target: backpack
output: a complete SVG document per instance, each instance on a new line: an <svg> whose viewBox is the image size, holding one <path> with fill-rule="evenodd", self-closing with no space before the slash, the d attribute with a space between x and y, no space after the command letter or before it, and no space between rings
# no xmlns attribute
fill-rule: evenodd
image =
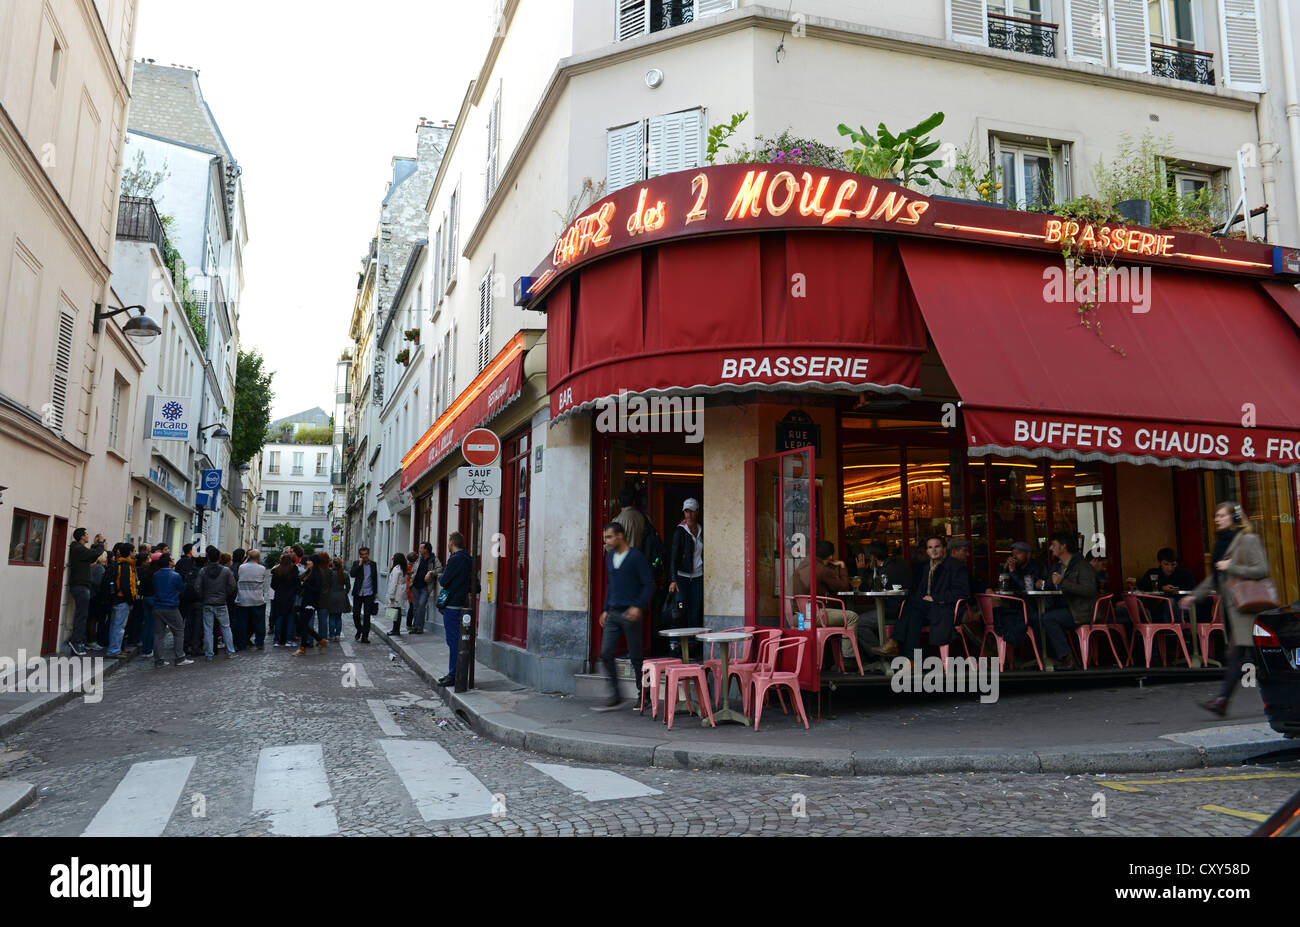
<svg viewBox="0 0 1300 927"><path fill-rule="evenodd" d="M651 521L647 518L645 531L642 540L641 551L645 556L652 574L656 578L662 575L667 566L668 552L666 546Z"/></svg>
<svg viewBox="0 0 1300 927"><path fill-rule="evenodd" d="M200 579L202 570L196 568L191 572L182 595L184 603L191 604L201 599L201 592Z"/></svg>

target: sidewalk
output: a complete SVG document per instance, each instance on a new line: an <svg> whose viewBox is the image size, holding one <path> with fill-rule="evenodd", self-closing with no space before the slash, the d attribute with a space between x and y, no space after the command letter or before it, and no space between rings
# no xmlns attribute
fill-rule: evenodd
<svg viewBox="0 0 1300 927"><path fill-rule="evenodd" d="M476 689L462 694L437 688L439 695L480 733L508 745L587 762L780 774L835 776L977 771L1078 773L1162 771L1236 764L1261 755L1300 747L1268 728L1257 690L1241 690L1226 719L1219 721L1195 704L1213 693L1215 682L1172 682L1142 688L1130 681L1086 688L1075 683L1066 690L1004 684L998 703L981 704L972 696L905 694L879 689L835 694L835 716L817 720L815 701L810 705L810 731L775 706L765 711L760 731L737 725L702 727L698 718L679 713L671 733L663 723L628 708L614 712L592 712L595 700L537 693L480 664L476 666ZM387 643L431 686L446 672L448 654L440 621L422 635L391 638L376 625L371 631Z"/></svg>

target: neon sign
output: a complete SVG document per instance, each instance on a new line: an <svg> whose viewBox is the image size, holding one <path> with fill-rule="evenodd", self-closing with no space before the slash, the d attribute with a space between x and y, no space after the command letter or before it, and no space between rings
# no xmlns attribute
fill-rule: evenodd
<svg viewBox="0 0 1300 927"><path fill-rule="evenodd" d="M1172 234L1160 235L1134 227L1082 224L1072 220L1050 219L1044 227L1044 240L1050 244L1065 242L1077 244L1080 248L1139 254L1169 256L1173 250L1174 238Z"/></svg>

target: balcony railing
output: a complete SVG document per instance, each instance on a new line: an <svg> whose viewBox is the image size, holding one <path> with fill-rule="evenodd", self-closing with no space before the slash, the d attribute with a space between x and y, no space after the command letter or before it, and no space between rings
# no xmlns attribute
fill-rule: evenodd
<svg viewBox="0 0 1300 927"><path fill-rule="evenodd" d="M116 237L122 239L151 242L157 247L160 255L165 258L168 250L167 239L153 200L147 197L120 196Z"/></svg>
<svg viewBox="0 0 1300 927"><path fill-rule="evenodd" d="M1151 43L1151 62L1153 75L1211 86L1215 85L1215 75L1213 67L1213 55L1207 52L1156 43Z"/></svg>
<svg viewBox="0 0 1300 927"><path fill-rule="evenodd" d="M288 512L289 515L302 515L302 505L290 505Z"/></svg>
<svg viewBox="0 0 1300 927"><path fill-rule="evenodd" d="M265 508L265 513L270 514L278 514L278 504L274 505L267 505Z"/></svg>
<svg viewBox="0 0 1300 927"><path fill-rule="evenodd" d="M312 514L314 516L322 516L326 514L326 510L324 505L318 505L313 507Z"/></svg>
<svg viewBox="0 0 1300 927"><path fill-rule="evenodd" d="M990 13L988 17L988 47L1051 58L1056 58L1056 48L1057 24Z"/></svg>
<svg viewBox="0 0 1300 927"><path fill-rule="evenodd" d="M294 466L291 471L291 475L303 475L303 466Z"/></svg>
<svg viewBox="0 0 1300 927"><path fill-rule="evenodd" d="M280 468L277 464L273 464L268 467L268 474L278 475L280 472Z"/></svg>

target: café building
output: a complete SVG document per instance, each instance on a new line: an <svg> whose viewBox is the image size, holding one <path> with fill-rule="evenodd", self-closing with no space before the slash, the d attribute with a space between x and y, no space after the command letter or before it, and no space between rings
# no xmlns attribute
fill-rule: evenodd
<svg viewBox="0 0 1300 927"><path fill-rule="evenodd" d="M872 539L906 556L931 533L970 538L975 587L993 586L1014 541L1026 541L1043 558L1052 532L1074 531L1083 551L1105 553L1111 592L1153 565L1158 548L1172 546L1198 579L1206 574L1215 503L1239 499L1256 523L1284 602L1297 599L1297 473L1300 463L1300 255L1293 249L1182 232L1094 224L934 197L865 176L779 164L736 164L672 173L621 189L595 204L566 230L536 270L516 283L516 303L545 314L545 386L550 412L531 440L577 450L562 482L547 483L547 494L563 498L567 519L550 514L545 538L582 562L531 569L535 594L510 625L521 648L580 670L595 670L604 587L600 535L628 488L668 544L686 498L701 500L704 535L704 623L715 627L778 622L794 570L819 539L829 539L844 560Z"/></svg>

